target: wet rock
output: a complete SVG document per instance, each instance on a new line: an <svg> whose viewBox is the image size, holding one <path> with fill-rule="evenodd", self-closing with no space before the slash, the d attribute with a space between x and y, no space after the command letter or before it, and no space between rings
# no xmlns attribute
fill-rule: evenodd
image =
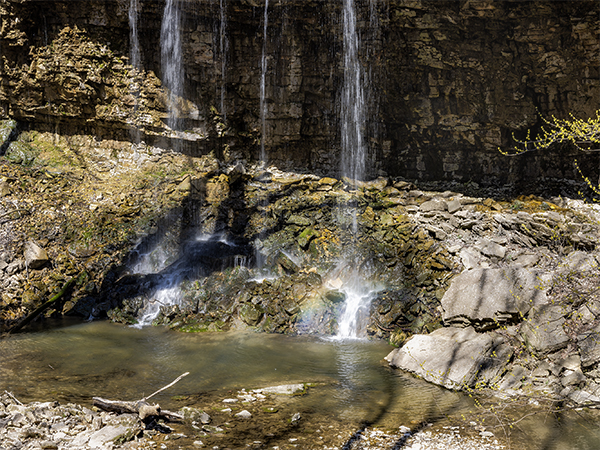
<svg viewBox="0 0 600 450"><path fill-rule="evenodd" d="M253 390L252 392L267 394L290 395L295 395L303 393L306 391L306 385L302 383L297 384L292 384L286 385L274 386Z"/></svg>
<svg viewBox="0 0 600 450"><path fill-rule="evenodd" d="M306 227L312 225L311 220L304 216L297 214L293 214L288 218L287 222L290 224Z"/></svg>
<svg viewBox="0 0 600 450"><path fill-rule="evenodd" d="M305 250L314 238L318 237L318 233L311 227L306 227L297 238L298 245Z"/></svg>
<svg viewBox="0 0 600 450"><path fill-rule="evenodd" d="M381 192L386 188L388 184L388 179L386 178L380 177L376 179L365 183L364 185L364 189L371 190L373 190Z"/></svg>
<svg viewBox="0 0 600 450"><path fill-rule="evenodd" d="M37 156L39 152L35 149L30 146L29 143L21 141L12 141L9 145L6 151L5 156L7 160L15 164L21 164L25 166L31 165Z"/></svg>
<svg viewBox="0 0 600 450"><path fill-rule="evenodd" d="M252 415L249 411L245 410L243 410L238 413L235 414L235 417L242 419L249 419L253 416Z"/></svg>
<svg viewBox="0 0 600 450"><path fill-rule="evenodd" d="M262 320L264 311L259 306L249 303L251 304L245 304L240 307L239 313L240 317L247 325L252 326L256 326Z"/></svg>
<svg viewBox="0 0 600 450"><path fill-rule="evenodd" d="M205 412L196 408L184 407L180 411L183 416L186 420L199 422L203 424L209 424L211 420L210 416Z"/></svg>
<svg viewBox="0 0 600 450"><path fill-rule="evenodd" d="M529 312L532 306L540 305L547 302L546 289L541 285L538 272L527 270L519 266L513 266L505 269L477 269L465 271L455 278L443 297L441 302L443 310L442 318L446 324L469 324L474 326L478 329L486 329L498 327L502 323L516 321Z"/></svg>
<svg viewBox="0 0 600 450"><path fill-rule="evenodd" d="M4 120L0 121L0 155L3 155L11 141L16 138L17 132L17 124L16 120L9 119L11 120Z"/></svg>
<svg viewBox="0 0 600 450"><path fill-rule="evenodd" d="M276 258L275 262L280 266L288 273L297 273L300 269L296 263L292 259L289 255L283 252L279 252Z"/></svg>

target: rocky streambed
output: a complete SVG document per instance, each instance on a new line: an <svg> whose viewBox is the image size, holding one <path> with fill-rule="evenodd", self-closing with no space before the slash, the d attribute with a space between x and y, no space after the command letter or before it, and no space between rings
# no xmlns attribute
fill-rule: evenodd
<svg viewBox="0 0 600 450"><path fill-rule="evenodd" d="M176 422L146 424L137 415L108 413L76 404L60 404L56 402L35 402L24 405L9 393L0 394L0 447L10 449L61 449L65 448L96 449L144 449L217 448L224 449L247 448L292 449L387 449L400 447L410 449L474 449L495 450L508 448L490 433L478 432L476 426L440 426L433 428L431 422L412 427L401 426L397 429L371 428L320 416L309 411L298 412L297 395L309 395L307 385L287 385L217 394L202 395L201 408L183 406L179 411L183 419Z"/></svg>

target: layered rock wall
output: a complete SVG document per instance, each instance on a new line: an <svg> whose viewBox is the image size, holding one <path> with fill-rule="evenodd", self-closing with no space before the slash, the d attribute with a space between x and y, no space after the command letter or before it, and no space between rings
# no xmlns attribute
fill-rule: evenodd
<svg viewBox="0 0 600 450"><path fill-rule="evenodd" d="M575 155L594 178L597 157L579 154L567 149L534 153L515 158L504 158L496 149L513 145L512 135L523 136L527 129L537 130L543 123L540 117L592 117L600 104L599 33L600 5L595 1L486 1L356 0L361 58L367 92L369 175L403 176L408 178L514 182L540 177L576 177L572 162ZM129 62L128 0L50 1L3 0L0 39L0 114L36 128L130 139L132 135L170 147L176 147L192 153L215 152L225 160L257 159L261 135L260 88L264 1L181 0L185 91L178 114L185 119L185 133L174 134L166 128L165 94L161 85L160 36L164 1L142 1L138 25L143 72L132 72ZM303 169L330 175L338 173L340 154L339 100L343 81L343 55L342 2L319 0L271 2L268 12L266 94L266 149L268 161L287 169ZM227 7L223 15L219 9L221 3Z"/></svg>

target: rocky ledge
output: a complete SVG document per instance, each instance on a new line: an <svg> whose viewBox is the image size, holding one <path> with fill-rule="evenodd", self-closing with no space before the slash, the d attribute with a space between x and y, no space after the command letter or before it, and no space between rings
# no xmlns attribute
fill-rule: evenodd
<svg viewBox="0 0 600 450"><path fill-rule="evenodd" d="M569 402L574 405L596 407L600 404L600 355L598 290L600 286L599 261L596 249L598 208L580 201L556 199L557 204L546 203L548 211L533 213L519 211L508 214L497 206L497 212L486 215L472 211L473 216L480 214L473 226L480 230L469 245L449 233L448 222L457 218L447 210L455 205L438 198L435 212L425 219L428 227L435 231L445 229L447 250L461 260L464 270L456 276L440 301L440 309L444 326L429 334L415 334L400 348L393 351L386 358L392 366L412 372L425 379L450 389L470 391L489 388L504 396L524 394ZM583 226L578 218L584 218L590 226ZM566 235L571 244L563 246ZM422 206L416 214L424 214Z"/></svg>

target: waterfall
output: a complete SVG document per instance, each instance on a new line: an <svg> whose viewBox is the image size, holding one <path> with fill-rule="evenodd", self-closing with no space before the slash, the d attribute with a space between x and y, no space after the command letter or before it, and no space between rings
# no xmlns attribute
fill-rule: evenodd
<svg viewBox="0 0 600 450"><path fill-rule="evenodd" d="M139 2L139 0L130 0L129 13L128 15L130 32L130 58L131 64L135 69L140 69L141 58L139 41L138 30Z"/></svg>
<svg viewBox="0 0 600 450"><path fill-rule="evenodd" d="M261 131L261 140L260 161L263 167L266 167L266 154L265 150L266 130L266 116L267 112L266 97L266 83L267 61L266 55L268 20L268 7L269 1L265 0L265 5L263 23L263 41L261 63L260 97L260 109Z"/></svg>
<svg viewBox="0 0 600 450"><path fill-rule="evenodd" d="M227 37L227 16L226 12L227 4L226 0L219 0L220 8L220 17L219 40L219 48L221 60L221 78L220 101L220 112L225 123L227 117L227 113L225 105L226 89L226 79L227 57L229 43Z"/></svg>
<svg viewBox="0 0 600 450"><path fill-rule="evenodd" d="M167 105L169 113L168 126L176 130L181 126L177 105L183 95L184 82L183 56L181 34L181 11L179 5L179 0L167 0L165 6L161 27L161 32L160 36L161 48L162 82L164 86L169 92L168 105Z"/></svg>
<svg viewBox="0 0 600 450"><path fill-rule="evenodd" d="M341 105L341 129L342 175L355 180L364 178L366 153L364 133L366 128L365 99L363 87L363 75L358 53L360 44L360 40L356 27L356 13L354 7L354 0L344 0L343 13L343 52L344 72Z"/></svg>
<svg viewBox="0 0 600 450"><path fill-rule="evenodd" d="M176 272L164 277L160 281L155 289L144 299L144 303L138 314L138 321L135 327L139 328L150 325L157 318L161 311L161 307L167 307L180 304L181 298L181 291L179 285L181 281L182 277L180 273ZM158 246L149 253L141 254L138 260L132 268L133 273L146 275L158 273L165 270L176 259L176 255L173 249L173 243L168 241L168 239L163 239Z"/></svg>
<svg viewBox="0 0 600 450"><path fill-rule="evenodd" d="M343 176L353 180L362 180L365 175L365 162L366 156L365 135L366 127L365 98L363 86L363 73L359 58L360 39L357 29L356 12L354 6L354 0L344 0L342 17L343 27L343 54L344 72L341 105L341 172ZM338 338L356 338L358 333L358 320L359 312L368 306L370 299L370 290L366 288L364 279L361 275L358 268L358 261L345 261L341 263L351 270L343 279L344 285L341 289L347 296L339 323ZM352 218L352 231L356 239L358 233L357 210L352 207L350 211ZM350 253L356 253L356 249L352 248ZM358 255L354 254L351 257L356 259Z"/></svg>
<svg viewBox="0 0 600 450"><path fill-rule="evenodd" d="M136 152L137 146L141 140L141 135L140 130L135 127L135 117L137 114L140 91L136 71L141 70L141 58L140 45L138 31L138 21L140 5L140 0L130 0L128 15L130 40L130 62L134 69L129 80L129 90L135 100L133 111L132 125L130 132L132 140L132 147Z"/></svg>

